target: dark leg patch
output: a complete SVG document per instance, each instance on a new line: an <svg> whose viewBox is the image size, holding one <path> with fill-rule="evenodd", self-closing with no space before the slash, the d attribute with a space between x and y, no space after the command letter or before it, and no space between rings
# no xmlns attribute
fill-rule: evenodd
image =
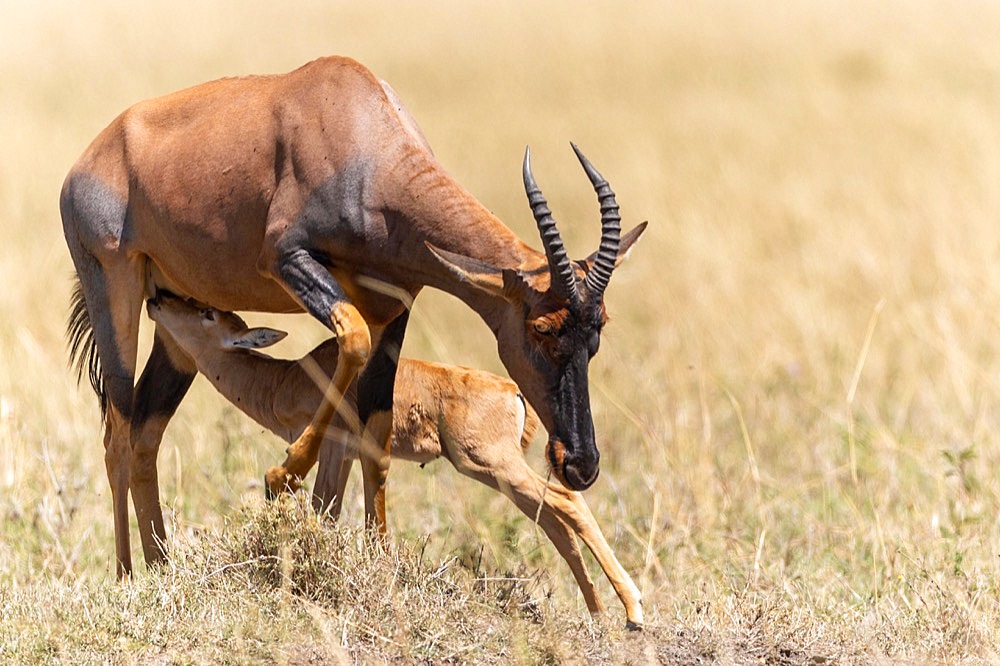
<svg viewBox="0 0 1000 666"><path fill-rule="evenodd" d="M393 388L401 349L410 311L407 310L389 324L385 329L369 361L360 375L358 382L358 414L362 423L366 423L371 414L378 411L391 411L393 404Z"/></svg>
<svg viewBox="0 0 1000 666"><path fill-rule="evenodd" d="M192 363L180 363L171 358L171 352L159 333L157 333L152 350L135 390L135 400L133 405L132 422L132 430L141 429L141 424L152 418L159 417L169 419L173 414L191 385L196 373ZM174 349L173 354L182 353ZM177 367L181 365L189 365L185 368Z"/></svg>

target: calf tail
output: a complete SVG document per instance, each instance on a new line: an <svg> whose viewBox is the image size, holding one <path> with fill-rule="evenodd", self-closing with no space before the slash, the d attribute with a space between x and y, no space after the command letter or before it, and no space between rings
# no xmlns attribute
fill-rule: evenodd
<svg viewBox="0 0 1000 666"><path fill-rule="evenodd" d="M540 420L535 412L519 392L517 396L524 408L525 412L524 425L521 436L521 445L522 451L526 451L532 442L540 424Z"/></svg>

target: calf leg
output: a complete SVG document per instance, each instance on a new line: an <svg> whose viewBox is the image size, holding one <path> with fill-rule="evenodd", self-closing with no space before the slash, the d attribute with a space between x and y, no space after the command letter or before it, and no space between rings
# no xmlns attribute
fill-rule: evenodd
<svg viewBox="0 0 1000 666"><path fill-rule="evenodd" d="M333 519L338 520L342 506L344 489L350 472L352 461L347 450L351 438L349 434L342 429L341 419L336 419L320 451L319 465L313 492L313 508L319 514L329 514Z"/></svg>
<svg viewBox="0 0 1000 666"><path fill-rule="evenodd" d="M586 545L599 564L626 610L627 626L633 629L640 628L644 622L639 589L614 555L588 505L581 494L552 483L544 483L539 477L538 482L546 486L544 503L566 523Z"/></svg>
<svg viewBox="0 0 1000 666"><path fill-rule="evenodd" d="M533 520L537 520L539 525L567 563L577 582L589 611L593 614L603 613L605 608L598 595L596 587L587 569L581 552L572 530L538 497L522 488L519 488L508 496L521 511ZM543 504L542 512L538 512L539 503Z"/></svg>
<svg viewBox="0 0 1000 666"><path fill-rule="evenodd" d="M521 458L524 467L515 463L516 470L505 469L503 464L494 468L466 469L458 467L459 471L500 492L514 503L516 507L533 521L537 520L539 525L568 565L576 580L590 612L599 614L605 610L598 596L596 587L587 569L573 532L553 508L550 498L546 496L545 482L538 477ZM515 452L520 459L521 452Z"/></svg>
<svg viewBox="0 0 1000 666"><path fill-rule="evenodd" d="M459 471L499 491L506 496L526 515L537 522L570 567L590 611L595 614L604 610L574 537L578 535L592 552L625 607L628 627L634 628L642 627L643 617L639 591L610 548L583 497L556 484L546 482L531 469L517 448L516 440L511 437L511 442L498 445L475 443L449 442L449 447L464 447L465 451L450 455Z"/></svg>
<svg viewBox="0 0 1000 666"><path fill-rule="evenodd" d="M332 507L331 512L332 517L336 520L340 517L342 510L346 487L350 474L353 463L353 459L349 457L345 457L342 461L337 483L337 488Z"/></svg>

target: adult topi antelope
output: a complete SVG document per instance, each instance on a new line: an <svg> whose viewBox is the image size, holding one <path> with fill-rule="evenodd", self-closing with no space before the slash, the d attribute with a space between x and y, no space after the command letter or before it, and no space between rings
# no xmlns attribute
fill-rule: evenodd
<svg viewBox="0 0 1000 666"><path fill-rule="evenodd" d="M341 354L324 400L308 427L289 448L283 465L267 471L267 486L274 493L294 484L315 464L323 435L347 387L358 378L358 409L364 436L384 453L362 457L366 515L384 526L380 489L387 473L395 358L405 331L409 301L426 285L452 293L476 311L495 334L500 358L550 433L546 454L556 476L574 491L588 488L597 477L599 460L589 402L588 361L597 351L606 316L602 297L613 270L645 226L620 236L620 218L612 189L577 149L577 155L597 192L602 212L601 247L586 260L571 262L525 156L523 174L528 199L541 234L544 254L531 249L442 169L417 126L389 86L352 59L334 57L317 60L285 75L222 79L141 103L126 110L101 132L69 172L59 197L64 233L79 279L69 324L71 350L100 398L105 428L105 460L112 493L118 574L130 573L127 494L131 492L146 562L163 559L165 534L158 496L156 457L163 431L194 377L195 363L164 333L157 330L148 362L136 384L137 331L144 299L162 289L226 311L309 312L335 333Z"/></svg>
<svg viewBox="0 0 1000 666"><path fill-rule="evenodd" d="M628 626L637 629L643 621L639 590L611 550L582 495L538 477L522 455L537 429L539 420L524 402L515 383L487 372L399 358L394 396L391 457L424 464L444 456L459 472L505 494L527 517L536 520L570 567L592 614L604 610L575 538L579 537L589 548L625 607ZM238 315L199 307L176 297L161 293L147 303L148 313L196 363L198 369L224 397L258 423L291 443L308 425L324 396L309 365L328 377L337 364L338 348L336 340L327 340L299 361L275 359L254 351L279 341L286 334L267 328L249 328ZM336 419L322 449L314 497L318 509L339 516L349 472L358 450L343 419ZM356 384L350 386L346 400L352 405L356 404Z"/></svg>

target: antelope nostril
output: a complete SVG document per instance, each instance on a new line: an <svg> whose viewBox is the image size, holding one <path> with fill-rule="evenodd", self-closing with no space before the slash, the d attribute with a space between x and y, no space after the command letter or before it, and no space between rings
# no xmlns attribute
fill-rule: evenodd
<svg viewBox="0 0 1000 666"><path fill-rule="evenodd" d="M592 469L584 469L568 461L563 468L563 478L573 491L582 491L592 486L598 477L600 472L599 466L595 465Z"/></svg>

